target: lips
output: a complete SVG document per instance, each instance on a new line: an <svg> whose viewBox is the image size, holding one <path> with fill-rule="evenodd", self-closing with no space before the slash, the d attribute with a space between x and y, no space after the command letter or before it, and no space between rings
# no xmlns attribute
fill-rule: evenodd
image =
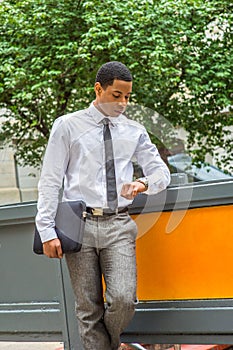
<svg viewBox="0 0 233 350"><path fill-rule="evenodd" d="M124 109L120 109L122 110L114 110L114 112L118 114L122 114L124 111Z"/></svg>

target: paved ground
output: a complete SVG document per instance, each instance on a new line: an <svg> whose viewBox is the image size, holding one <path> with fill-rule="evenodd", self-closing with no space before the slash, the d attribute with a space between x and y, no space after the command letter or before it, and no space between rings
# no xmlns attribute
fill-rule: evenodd
<svg viewBox="0 0 233 350"><path fill-rule="evenodd" d="M29 342L25 343L21 342L0 342L0 350L64 350L63 343L55 342ZM160 345L162 344L149 345L149 344L141 346L137 344L138 345L137 349L158 350L228 350L232 349L232 345L182 345L178 346L172 345ZM126 345L127 344L123 344L119 349L126 350L132 349L133 348Z"/></svg>
<svg viewBox="0 0 233 350"><path fill-rule="evenodd" d="M0 342L0 350L63 350L63 343L55 342L42 342L38 343L32 342L25 343L17 342Z"/></svg>

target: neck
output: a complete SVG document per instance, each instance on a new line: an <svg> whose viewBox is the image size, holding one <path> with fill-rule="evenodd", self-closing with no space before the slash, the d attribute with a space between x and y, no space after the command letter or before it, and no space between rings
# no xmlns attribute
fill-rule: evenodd
<svg viewBox="0 0 233 350"><path fill-rule="evenodd" d="M102 109L96 100L93 102L93 103L96 108L105 116L107 116L107 115Z"/></svg>

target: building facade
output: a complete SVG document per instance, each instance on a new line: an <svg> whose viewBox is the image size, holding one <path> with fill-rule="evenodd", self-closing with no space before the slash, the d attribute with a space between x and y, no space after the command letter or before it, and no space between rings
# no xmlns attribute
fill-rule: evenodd
<svg viewBox="0 0 233 350"><path fill-rule="evenodd" d="M37 200L37 187L40 171L31 167L24 167L17 165L15 159L13 150L10 146L6 146L2 149L0 149L0 205L17 203L22 202L28 202Z"/></svg>

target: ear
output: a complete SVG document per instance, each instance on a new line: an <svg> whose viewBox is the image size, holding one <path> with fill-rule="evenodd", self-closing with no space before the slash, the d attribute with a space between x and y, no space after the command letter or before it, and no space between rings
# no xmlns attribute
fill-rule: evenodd
<svg viewBox="0 0 233 350"><path fill-rule="evenodd" d="M103 89L100 83L98 82L96 82L94 86L94 91L95 89L96 96L100 96L103 90Z"/></svg>

